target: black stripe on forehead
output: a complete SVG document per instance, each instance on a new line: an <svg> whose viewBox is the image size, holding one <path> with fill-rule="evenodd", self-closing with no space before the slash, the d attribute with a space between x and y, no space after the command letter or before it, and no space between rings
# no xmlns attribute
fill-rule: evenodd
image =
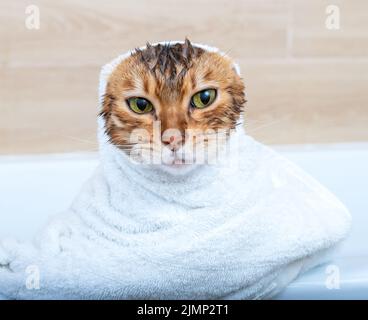
<svg viewBox="0 0 368 320"><path fill-rule="evenodd" d="M157 77L160 76L164 77L168 83L177 83L181 81L188 70L191 66L194 60L204 53L203 49L193 46L187 38L184 43L168 44L158 44L153 46L148 43L145 49L137 49L134 54L138 55L140 60L147 68L151 73Z"/></svg>

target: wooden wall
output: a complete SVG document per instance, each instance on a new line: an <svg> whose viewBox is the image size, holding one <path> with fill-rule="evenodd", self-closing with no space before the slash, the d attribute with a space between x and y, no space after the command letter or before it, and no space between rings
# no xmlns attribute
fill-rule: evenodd
<svg viewBox="0 0 368 320"><path fill-rule="evenodd" d="M96 126L98 73L101 66L119 54L135 47L151 42L189 38L194 42L200 42L219 47L239 62L247 88L248 99L246 123L249 132L262 141L272 144L368 141L368 0L333 0L340 9L340 30L328 30L325 25L327 1L321 0L201 0L170 1L166 0L116 0L112 1L80 0L61 1L51 0L0 0L0 154L84 151L96 150L95 133ZM25 27L26 7L31 4L37 5L40 10L40 29L31 31Z"/></svg>

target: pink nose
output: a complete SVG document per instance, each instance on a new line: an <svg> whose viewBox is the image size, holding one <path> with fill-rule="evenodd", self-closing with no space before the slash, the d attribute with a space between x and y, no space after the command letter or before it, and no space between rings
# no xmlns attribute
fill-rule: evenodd
<svg viewBox="0 0 368 320"><path fill-rule="evenodd" d="M178 149L182 142L183 138L179 135L171 135L164 137L163 135L162 140L162 142L163 144L168 146L173 151Z"/></svg>

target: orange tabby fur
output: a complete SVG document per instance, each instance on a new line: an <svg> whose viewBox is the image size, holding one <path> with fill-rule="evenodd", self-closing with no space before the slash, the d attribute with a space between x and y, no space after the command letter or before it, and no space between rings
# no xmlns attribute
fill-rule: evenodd
<svg viewBox="0 0 368 320"><path fill-rule="evenodd" d="M234 69L232 61L227 57L219 53L209 52L194 46L187 39L185 42L172 45L158 45L152 46L148 44L146 49L142 50L137 49L131 56L119 64L109 78L108 81L101 114L105 119L107 133L111 141L116 145L122 147L129 145L129 137L132 131L137 128L144 129L153 134L153 121L161 120L161 133L168 129L177 129L181 132L184 143L186 129L191 129L204 131L208 129L219 130L227 130L235 128L245 103L244 88L242 80ZM208 88L217 88L217 96L215 102L205 109L194 109L190 107L190 98L199 91ZM132 97L142 97L147 99L154 105L154 111L147 114L137 114L129 109L126 100Z"/></svg>

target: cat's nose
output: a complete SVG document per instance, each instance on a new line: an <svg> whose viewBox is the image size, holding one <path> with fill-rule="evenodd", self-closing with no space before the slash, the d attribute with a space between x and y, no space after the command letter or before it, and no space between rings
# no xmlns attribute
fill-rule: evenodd
<svg viewBox="0 0 368 320"><path fill-rule="evenodd" d="M183 142L183 138L181 134L176 134L178 135L163 135L162 138L162 143L173 151L175 151L179 149Z"/></svg>

